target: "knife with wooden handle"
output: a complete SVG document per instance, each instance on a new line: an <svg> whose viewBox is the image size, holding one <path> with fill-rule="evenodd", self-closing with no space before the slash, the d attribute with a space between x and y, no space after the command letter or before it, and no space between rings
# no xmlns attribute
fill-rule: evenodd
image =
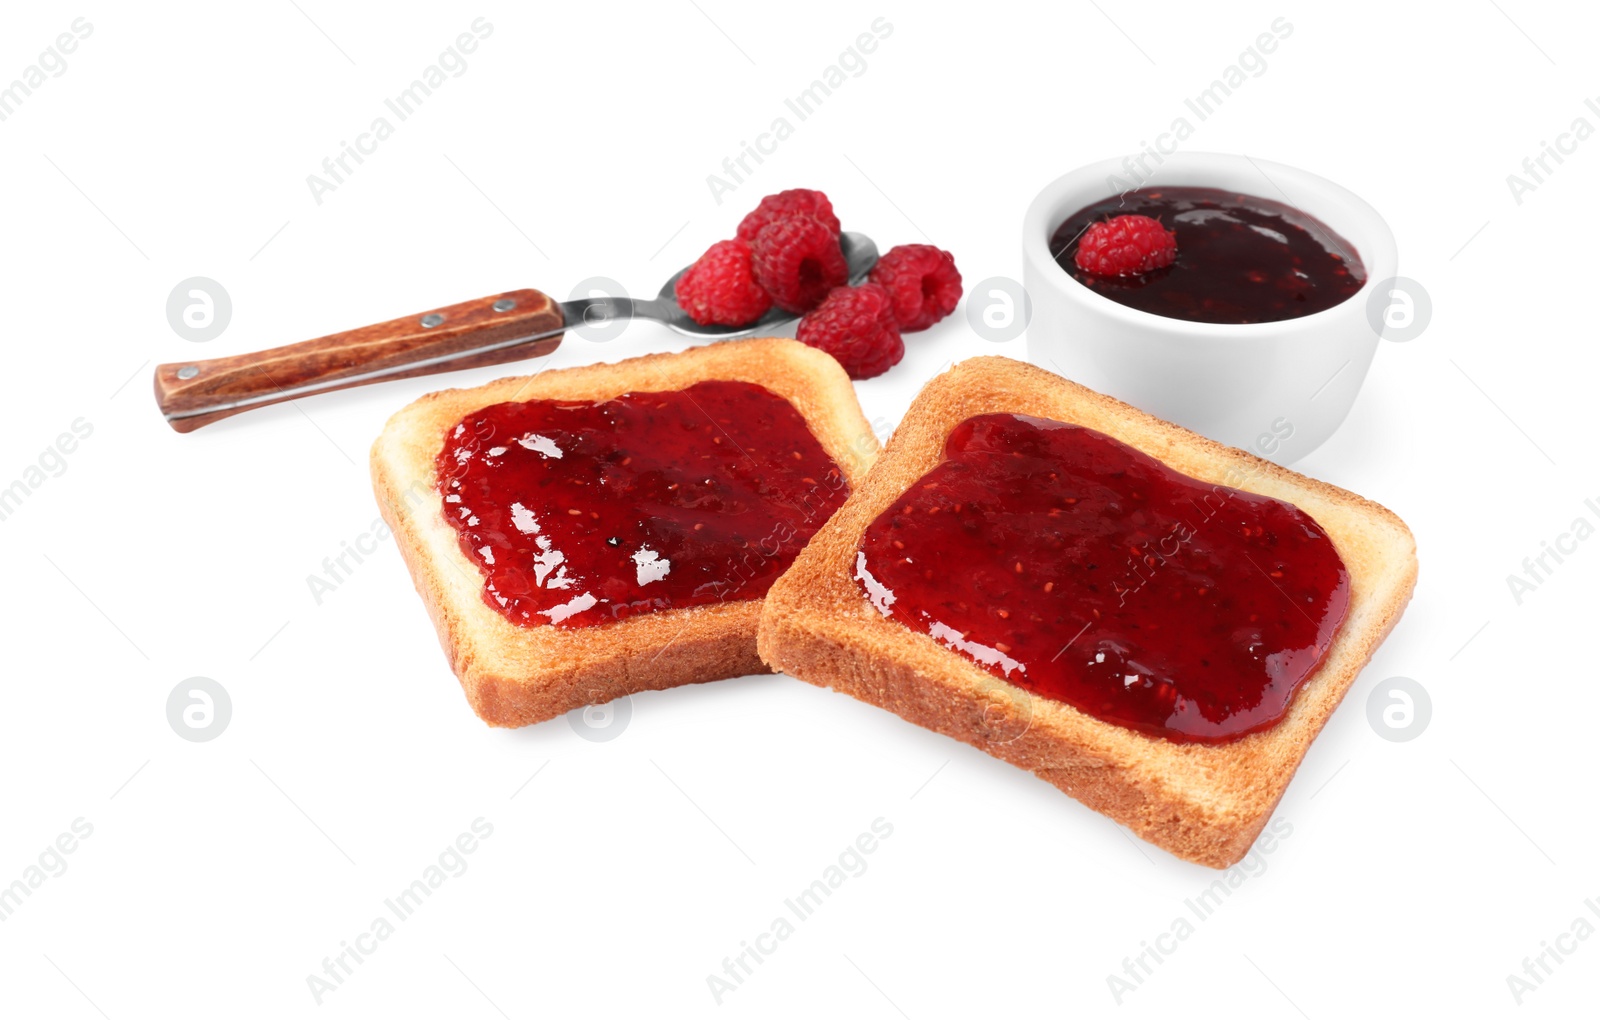
<svg viewBox="0 0 1600 1020"><path fill-rule="evenodd" d="M775 307L753 322L737 325L699 323L676 302L675 284L689 266L670 277L655 298L643 299L604 295L577 297L558 303L536 289L515 290L269 350L209 360L157 365L153 384L158 405L172 429L183 433L257 407L365 384L516 361L552 353L569 327L598 326L617 320L640 318L656 321L681 334L705 341L768 333L798 316ZM875 243L866 235L846 231L839 239L852 284L865 278L879 256Z"/></svg>
<svg viewBox="0 0 1600 1020"><path fill-rule="evenodd" d="M558 346L567 323L562 305L535 289L511 291L259 352L205 360L161 364L155 369L154 388L158 405L173 430L187 432L244 411L292 399L380 381L510 362L550 354Z"/></svg>

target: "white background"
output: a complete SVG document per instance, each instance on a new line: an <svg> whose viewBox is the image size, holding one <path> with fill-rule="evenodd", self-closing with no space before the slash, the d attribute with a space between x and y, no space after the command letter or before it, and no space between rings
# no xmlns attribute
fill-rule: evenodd
<svg viewBox="0 0 1600 1020"><path fill-rule="evenodd" d="M0 127L0 264L8 354L0 487L18 478L79 417L94 431L0 528L6 603L0 885L16 879L80 816L94 830L0 927L0 1013L10 1016L571 1015L1221 1015L1339 1017L1376 1005L1388 1014L1570 1016L1600 995L1600 936L1587 941L1518 1008L1506 982L1596 899L1594 594L1600 542L1588 541L1518 606L1505 580L1600 498L1593 446L1596 139L1588 140L1518 205L1505 178L1588 110L1596 16L1578 5L1471 2L1457 6L1121 3L741 7L731 3L464 5L272 0L254 5L10 4L0 34L0 83L19 73L80 15L94 32ZM1060 172L1149 142L1280 16L1294 33L1185 145L1273 159L1331 177L1374 203L1398 235L1402 271L1431 292L1435 318L1420 340L1383 344L1349 422L1297 468L1385 503L1416 531L1422 571L1414 602L1309 753L1278 812L1293 834L1119 1006L1106 983L1218 876L1149 847L1030 775L873 708L784 677L757 677L632 698L628 728L610 743L583 740L565 718L517 731L490 731L467 708L390 541L317 605L306 579L375 524L364 454L389 414L432 387L482 383L506 368L394 383L267 409L182 437L166 428L149 395L153 364L257 349L523 285L564 296L597 273L644 293L733 227L763 193L800 185L826 189L846 225L888 244L931 241L952 251L967 280L1020 275L1019 220L1032 194ZM320 206L305 181L481 15L494 32L443 87ZM319 1008L306 982L480 816L494 835ZM894 835L719 1008L706 982L880 816ZM894 33L725 203L705 183L881 15ZM921 383L953 359L1024 348L979 340L960 313L910 342L902 365L857 387L868 417L896 421ZM232 324L208 345L179 339L163 311L174 284L196 274L219 280L233 297ZM168 692L191 676L213 677L232 695L232 724L209 744L179 740L165 717ZM1381 740L1366 718L1368 693L1390 676L1414 677L1432 696L1432 724L1408 744ZM682 348L683 339L641 323L607 345L569 338L556 366Z"/></svg>

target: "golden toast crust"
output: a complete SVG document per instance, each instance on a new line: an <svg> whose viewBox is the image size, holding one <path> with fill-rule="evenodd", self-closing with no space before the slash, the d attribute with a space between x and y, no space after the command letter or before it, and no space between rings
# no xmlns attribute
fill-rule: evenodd
<svg viewBox="0 0 1600 1020"><path fill-rule="evenodd" d="M769 592L760 617L759 651L768 664L809 682L841 691L1023 767L1179 857L1220 869L1240 861L1268 820L1312 741L1402 612L1414 588L1417 570L1414 539L1402 520L1383 506L1195 434L1033 366L1000 357L978 357L961 363L924 387L869 474ZM1285 720L1271 729L1225 745L1178 744L1097 720L1063 703L1030 694L874 609L851 578L855 552L865 528L942 458L945 438L956 424L976 414L1018 413L1081 424L1108 434L1195 478L1284 499L1310 514L1330 535L1351 576L1350 611L1322 668L1302 686Z"/></svg>
<svg viewBox="0 0 1600 1020"><path fill-rule="evenodd" d="M586 628L519 627L483 603L483 574L459 549L457 534L444 519L434 463L448 429L473 409L500 402L537 399L606 400L630 391L675 390L712 378L758 383L792 403L853 488L862 481L879 445L862 414L850 380L832 357L791 340L762 338L713 344L674 354L649 355L612 364L554 370L426 395L392 416L373 446L370 459L375 495L451 664L478 716L494 726L523 726L631 693L769 671L755 651L760 599L649 613Z"/></svg>

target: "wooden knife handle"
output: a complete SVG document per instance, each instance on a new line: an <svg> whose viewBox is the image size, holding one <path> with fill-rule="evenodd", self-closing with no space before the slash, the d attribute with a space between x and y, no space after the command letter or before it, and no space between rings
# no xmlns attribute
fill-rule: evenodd
<svg viewBox="0 0 1600 1020"><path fill-rule="evenodd" d="M370 383L515 361L551 353L560 342L560 335L490 351L474 349L498 341L559 330L565 325L559 304L537 290L523 288L269 350L208 360L161 364L155 369L154 388L158 405L174 430L185 433L241 412L306 395Z"/></svg>

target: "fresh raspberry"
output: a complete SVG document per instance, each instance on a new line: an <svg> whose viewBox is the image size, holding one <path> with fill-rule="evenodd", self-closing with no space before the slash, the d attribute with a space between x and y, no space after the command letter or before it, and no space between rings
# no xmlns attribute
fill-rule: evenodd
<svg viewBox="0 0 1600 1020"><path fill-rule="evenodd" d="M750 244L755 279L779 308L802 315L816 307L832 289L848 282L848 266L837 235L825 224L808 216L788 216L773 221L762 228Z"/></svg>
<svg viewBox="0 0 1600 1020"><path fill-rule="evenodd" d="M715 243L681 275L675 286L675 295L678 303L695 322L704 325L744 326L756 321L771 308L771 298L756 282L752 272L751 250L743 240L727 240Z"/></svg>
<svg viewBox="0 0 1600 1020"><path fill-rule="evenodd" d="M890 293L896 318L903 333L926 329L953 311L962 295L961 277L950 254L932 245L909 244L896 246L880 257L870 273L870 281L881 285Z"/></svg>
<svg viewBox="0 0 1600 1020"><path fill-rule="evenodd" d="M801 320L796 336L799 341L829 353L841 364L852 379L866 379L882 374L902 359L905 349L893 310L891 294L880 285L870 282L857 287L839 287L832 290L821 304Z"/></svg>
<svg viewBox="0 0 1600 1020"><path fill-rule="evenodd" d="M841 226L826 195L819 191L804 189L792 189L764 197L755 209L742 220L737 231L737 237L747 242L752 242L760 230L775 220L789 216L802 215L816 219L838 236L841 230Z"/></svg>
<svg viewBox="0 0 1600 1020"><path fill-rule="evenodd" d="M1143 215L1122 215L1091 225L1079 241L1074 263L1081 269L1097 276L1134 276L1171 265L1176 255L1175 236L1157 220Z"/></svg>

